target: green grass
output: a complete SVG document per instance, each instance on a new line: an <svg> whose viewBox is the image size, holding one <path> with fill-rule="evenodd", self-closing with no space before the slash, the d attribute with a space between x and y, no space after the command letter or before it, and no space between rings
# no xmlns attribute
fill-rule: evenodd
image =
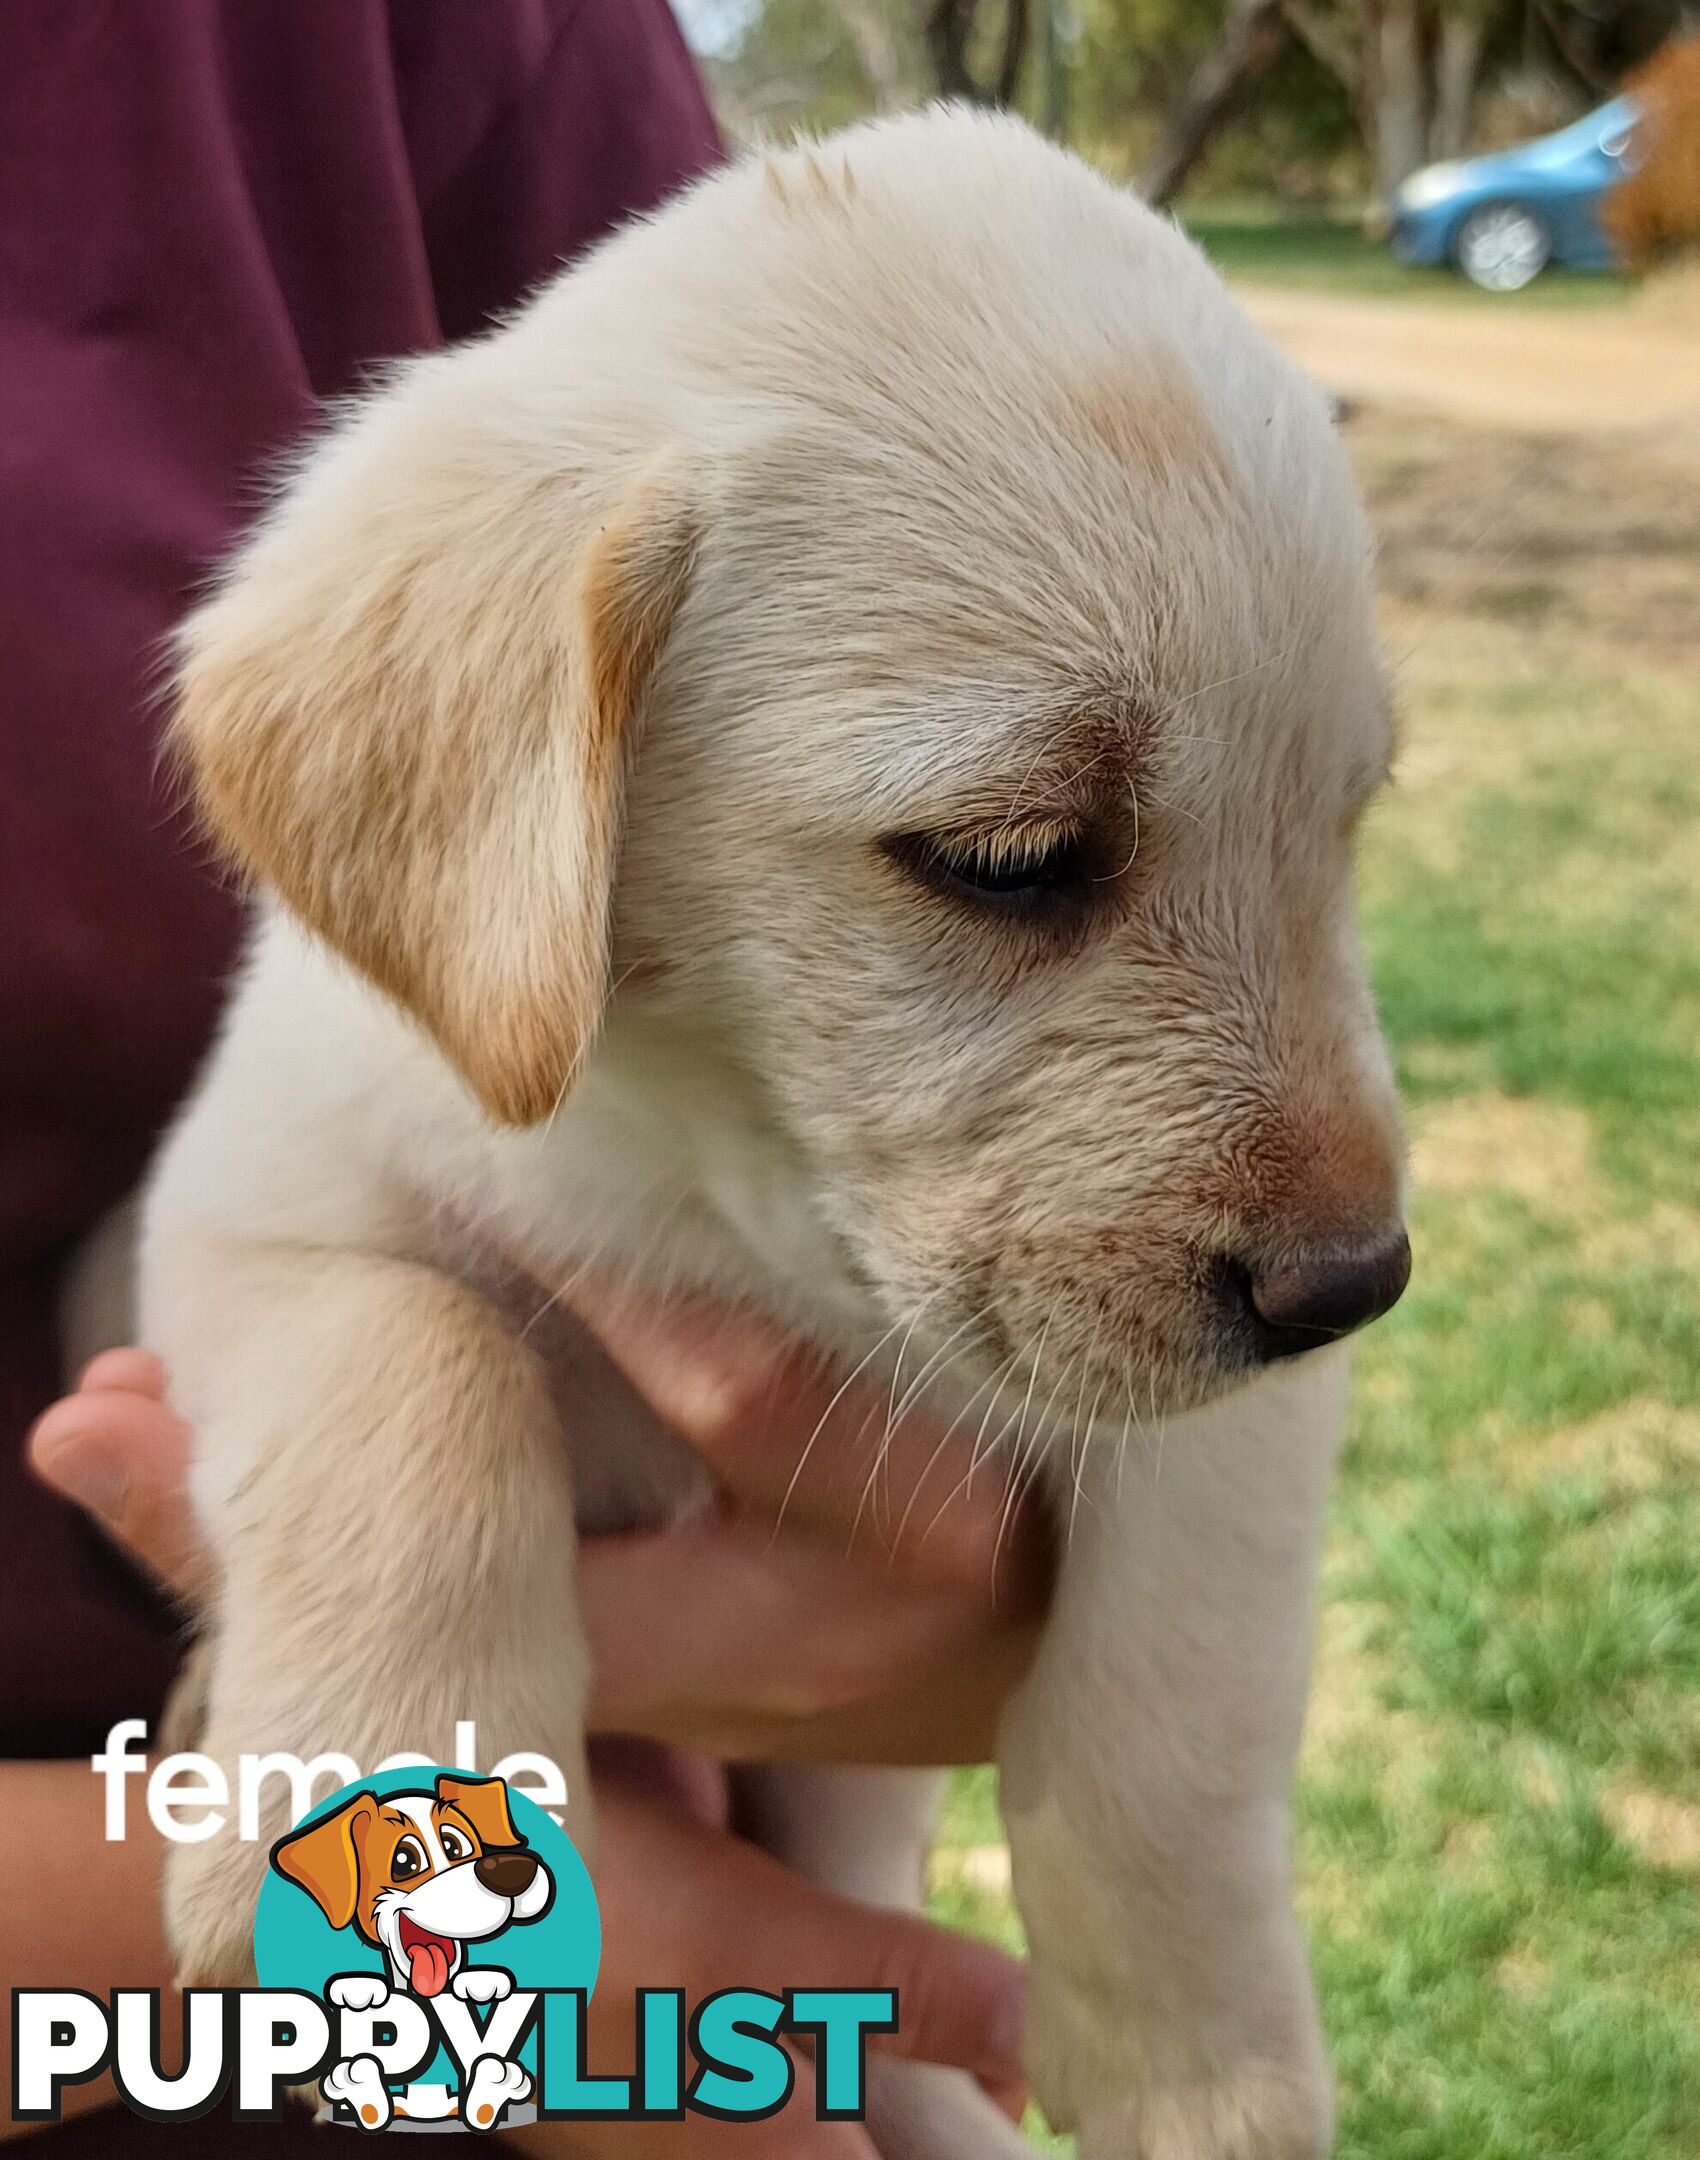
<svg viewBox="0 0 1700 2160"><path fill-rule="evenodd" d="M1412 1122L1417 1273L1409 1298L1365 1342L1326 1564L1317 1695L1298 1808L1301 1892L1341 2091L1340 2160L1691 2160L1700 2150L1700 939L1700 785L1691 751L1693 655L1569 635L1515 612L1486 621L1407 607L1394 642L1409 648L1406 777L1371 820L1362 878L1368 944ZM986 1776L958 1787L946 1845L984 1849L997 1835ZM951 1881L939 1909L1012 1942L1007 1900ZM1585 554L1564 573L1582 581L1603 573Z"/></svg>
<svg viewBox="0 0 1700 2160"><path fill-rule="evenodd" d="M1358 220L1311 216L1284 216L1265 209L1202 205L1182 212L1182 222L1226 276L1236 280L1346 296L1452 302L1495 309L1597 306L1619 302L1631 288L1616 276L1555 271L1542 277L1519 295L1486 295L1449 270L1407 267L1397 262L1385 244L1366 238Z"/></svg>

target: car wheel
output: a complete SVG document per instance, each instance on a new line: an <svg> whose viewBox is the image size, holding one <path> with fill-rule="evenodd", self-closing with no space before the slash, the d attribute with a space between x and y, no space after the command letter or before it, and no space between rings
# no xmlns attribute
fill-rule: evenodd
<svg viewBox="0 0 1700 2160"><path fill-rule="evenodd" d="M1552 256L1552 238L1542 219L1522 206L1510 202L1485 203L1472 210L1459 227L1453 250L1459 270L1473 283L1489 292L1510 293L1526 287L1546 267Z"/></svg>

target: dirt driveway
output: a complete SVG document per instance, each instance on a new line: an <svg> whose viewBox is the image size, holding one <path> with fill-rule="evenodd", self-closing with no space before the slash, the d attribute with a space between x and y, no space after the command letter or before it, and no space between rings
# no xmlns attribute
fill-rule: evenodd
<svg viewBox="0 0 1700 2160"><path fill-rule="evenodd" d="M1473 307L1429 306L1302 293L1245 285L1239 293L1261 326L1328 388L1349 398L1435 411L1468 423L1529 433L1634 436L1638 447L1700 466L1700 338L1692 328L1644 318L1633 300L1620 308L1566 312L1509 308L1502 314Z"/></svg>

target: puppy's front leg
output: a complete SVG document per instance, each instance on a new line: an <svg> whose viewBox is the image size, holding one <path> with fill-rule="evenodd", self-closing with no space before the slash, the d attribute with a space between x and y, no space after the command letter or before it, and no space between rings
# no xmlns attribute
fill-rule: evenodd
<svg viewBox="0 0 1700 2160"><path fill-rule="evenodd" d="M145 1326L195 1432L194 1499L219 1569L200 1746L222 1764L236 1796L238 1757L349 1755L364 1773L401 1750L452 1762L456 1720L475 1719L481 1768L521 1748L554 1757L567 1779L570 1830L583 1849L591 1826L581 1735L587 1665L574 1592L574 1521L567 1451L537 1362L490 1308L463 1287L427 1267L353 1250L255 1243L199 1231L176 1234L149 1254ZM167 1884L167 1921L185 1980L228 1983L248 1972L253 1911L272 1839L285 1828L286 1775L268 1778L258 1841L239 1839L234 1818L212 1839L174 1848Z"/></svg>
<svg viewBox="0 0 1700 2160"><path fill-rule="evenodd" d="M1076 1512L1052 1619L1035 1670L1007 1714L1002 1741L1003 1801L1035 1967L1030 2064L1037 2096L1057 2126L1079 2130L1083 2160L1315 2160L1331 2142L1331 2094L1303 1945L1290 1902L1288 1793L1304 1710L1318 1526L1343 1414L1345 1355L1328 1353L1270 1373L1251 1390L1134 1439L1124 1465L1098 1464Z"/></svg>

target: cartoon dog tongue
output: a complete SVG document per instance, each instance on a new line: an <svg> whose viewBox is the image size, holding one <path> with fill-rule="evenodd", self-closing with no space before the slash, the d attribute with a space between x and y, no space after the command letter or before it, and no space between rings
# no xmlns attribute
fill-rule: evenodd
<svg viewBox="0 0 1700 2160"><path fill-rule="evenodd" d="M451 1962L450 1946L442 1939L433 1935L421 1935L404 1945L410 1968L410 1978L413 1991L422 1997L431 1997L442 1991L448 1982Z"/></svg>

